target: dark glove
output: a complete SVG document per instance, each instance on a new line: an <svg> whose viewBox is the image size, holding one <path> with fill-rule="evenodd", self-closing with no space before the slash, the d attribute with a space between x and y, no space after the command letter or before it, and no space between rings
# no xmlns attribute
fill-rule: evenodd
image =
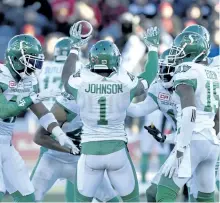
<svg viewBox="0 0 220 203"><path fill-rule="evenodd" d="M164 143L165 139L166 141L166 136L162 134L161 133L154 125L150 125L148 126L144 126L144 127L154 138L155 139L159 142L162 143Z"/></svg>

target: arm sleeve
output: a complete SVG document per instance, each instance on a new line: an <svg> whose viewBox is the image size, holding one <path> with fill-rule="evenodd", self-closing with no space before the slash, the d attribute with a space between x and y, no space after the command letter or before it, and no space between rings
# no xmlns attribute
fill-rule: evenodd
<svg viewBox="0 0 220 203"><path fill-rule="evenodd" d="M149 51L148 56L147 63L146 61L144 72L139 75L138 77L143 79L147 81L149 87L151 83L152 83L156 76L158 72L158 53L155 51Z"/></svg>
<svg viewBox="0 0 220 203"><path fill-rule="evenodd" d="M0 96L0 117L1 119L5 119L11 117L17 116L22 112L26 110L27 110L27 108L31 106L33 103L30 97L26 97L24 98L18 103L15 101L8 101L5 96L1 93Z"/></svg>
<svg viewBox="0 0 220 203"><path fill-rule="evenodd" d="M67 83L68 79L71 75L75 73L77 64L78 56L78 55L74 53L70 53L66 61L65 62L62 72L62 77L61 75L62 81L62 83L65 84Z"/></svg>
<svg viewBox="0 0 220 203"><path fill-rule="evenodd" d="M139 117L147 115L158 109L158 106L152 98L152 97L148 95L144 101L143 102L135 103L137 104L131 103L127 110L127 116L135 117Z"/></svg>

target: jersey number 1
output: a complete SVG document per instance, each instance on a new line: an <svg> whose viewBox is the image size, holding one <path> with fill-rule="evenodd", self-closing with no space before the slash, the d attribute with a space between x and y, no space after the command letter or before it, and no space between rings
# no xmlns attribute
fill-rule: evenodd
<svg viewBox="0 0 220 203"><path fill-rule="evenodd" d="M106 97L102 96L104 97L100 97L98 101L98 103L100 106L100 118L97 122L98 125L108 125L108 121L106 119Z"/></svg>

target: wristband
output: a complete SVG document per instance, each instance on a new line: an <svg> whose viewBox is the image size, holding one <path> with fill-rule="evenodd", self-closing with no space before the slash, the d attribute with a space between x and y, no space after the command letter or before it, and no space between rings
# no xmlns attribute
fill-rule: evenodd
<svg viewBox="0 0 220 203"><path fill-rule="evenodd" d="M158 47L151 45L149 45L148 48L149 52L152 51L158 52Z"/></svg>
<svg viewBox="0 0 220 203"><path fill-rule="evenodd" d="M79 55L79 51L78 50L73 48L73 49L70 50L70 53L76 54L78 56Z"/></svg>
<svg viewBox="0 0 220 203"><path fill-rule="evenodd" d="M65 134L62 129L58 126L57 126L53 128L52 133L56 138L60 136L61 134Z"/></svg>
<svg viewBox="0 0 220 203"><path fill-rule="evenodd" d="M51 123L55 123L53 122L57 123L57 121L52 113L48 113L46 114L39 119L40 124L45 128L46 131L48 127Z"/></svg>

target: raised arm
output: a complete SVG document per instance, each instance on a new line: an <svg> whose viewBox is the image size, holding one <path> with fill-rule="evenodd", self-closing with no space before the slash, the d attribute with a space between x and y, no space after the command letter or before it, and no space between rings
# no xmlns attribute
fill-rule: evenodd
<svg viewBox="0 0 220 203"><path fill-rule="evenodd" d="M156 27L151 27L153 28L149 28L143 38L144 42L148 48L148 56L147 61L145 65L144 72L139 75L139 78L141 78L147 81L149 87L151 83L152 83L156 76L158 72L158 49L160 37L160 32L158 28Z"/></svg>
<svg viewBox="0 0 220 203"><path fill-rule="evenodd" d="M158 49L160 36L160 32L158 28L156 27L150 27L144 35L143 40L145 44L148 48L148 57L147 61L145 65L144 72L142 73L138 76L139 80L139 82L136 88L135 95L133 96L139 96L143 94L153 81L157 75L158 71Z"/></svg>
<svg viewBox="0 0 220 203"><path fill-rule="evenodd" d="M73 24L70 29L70 38L72 42L72 48L68 57L64 65L62 73L62 83L65 85L67 82L70 76L76 72L76 63L78 59L79 52L81 47L85 46L88 42L92 36L92 32L93 30L92 26L89 22L83 21L83 23L87 22L86 23L90 30L86 37L82 37L81 33L82 27L82 21L78 21L77 23Z"/></svg>

